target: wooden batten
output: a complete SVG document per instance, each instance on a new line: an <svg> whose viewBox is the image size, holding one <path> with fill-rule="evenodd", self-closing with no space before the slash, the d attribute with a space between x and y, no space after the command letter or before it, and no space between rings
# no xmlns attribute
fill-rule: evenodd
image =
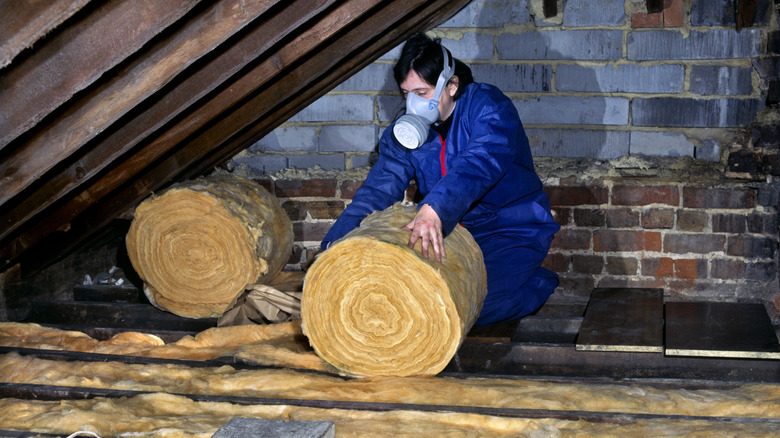
<svg viewBox="0 0 780 438"><path fill-rule="evenodd" d="M173 0L155 3L156 8L169 8L154 17L139 14L147 33L112 55L95 54L95 63L82 66L78 85L52 91L53 99L46 105L34 105L3 141L9 153L0 158L0 174L3 180L0 200L0 271L24 258L33 264L44 264L46 248L58 248L58 254L77 245L84 237L131 209L151 192L181 180L204 174L259 139L301 109L404 40L411 33L436 26L458 12L469 1L419 0L387 1L350 0L343 2L327 1L253 2L237 13L231 1L204 2ZM96 23L87 32L103 31L108 45L122 29L100 28L98 18L137 4L126 0L85 6L28 55L12 57L10 65L0 71L0 80L23 84L36 78L14 79L17 59L29 62L47 51L74 63L58 38L77 23ZM18 103L0 110L11 111Z"/></svg>
<svg viewBox="0 0 780 438"><path fill-rule="evenodd" d="M23 8L20 8L18 2L12 1L6 1L0 2L0 15L3 19L3 25L0 29L0 69L11 63L14 58L46 35L84 7L91 0L51 0L46 2L26 2Z"/></svg>

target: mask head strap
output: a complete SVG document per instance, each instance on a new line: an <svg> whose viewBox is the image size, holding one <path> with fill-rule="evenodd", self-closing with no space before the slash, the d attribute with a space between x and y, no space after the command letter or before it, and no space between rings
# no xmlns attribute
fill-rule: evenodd
<svg viewBox="0 0 780 438"><path fill-rule="evenodd" d="M433 109L437 107L439 102L439 99L443 90L453 75L454 71L452 60L447 49L442 44L443 58L443 69L437 80L436 86L433 97L429 102L429 109Z"/></svg>

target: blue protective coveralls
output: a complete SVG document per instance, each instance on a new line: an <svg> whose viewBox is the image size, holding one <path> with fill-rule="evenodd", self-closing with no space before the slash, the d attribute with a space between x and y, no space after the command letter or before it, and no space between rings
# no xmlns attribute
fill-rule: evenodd
<svg viewBox="0 0 780 438"><path fill-rule="evenodd" d="M476 325L484 325L521 317L533 312L543 305L558 284L558 275L540 266L548 252L553 236L560 228L550 214L549 200L535 171L528 140L514 105L498 88L488 84L470 83L456 102L450 127L445 142L432 128L425 143L417 149L407 149L395 140L391 126L385 129L379 144L380 155L360 189L321 242L323 249L359 225L360 221L373 211L382 210L403 199L406 188L413 177L423 198L418 205L429 204L441 219L445 237L459 223L469 230L482 250L487 271L488 293Z"/></svg>

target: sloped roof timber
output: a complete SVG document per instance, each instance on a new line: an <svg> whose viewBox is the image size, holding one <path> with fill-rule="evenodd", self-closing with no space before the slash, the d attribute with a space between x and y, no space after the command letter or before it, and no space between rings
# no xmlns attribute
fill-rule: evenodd
<svg viewBox="0 0 780 438"><path fill-rule="evenodd" d="M40 264L43 257L66 253L109 222L132 209L154 190L207 172L258 140L297 112L400 43L413 32L429 29L447 20L467 4L469 0L253 0L92 0L0 0L0 233L0 272L18 263Z"/></svg>

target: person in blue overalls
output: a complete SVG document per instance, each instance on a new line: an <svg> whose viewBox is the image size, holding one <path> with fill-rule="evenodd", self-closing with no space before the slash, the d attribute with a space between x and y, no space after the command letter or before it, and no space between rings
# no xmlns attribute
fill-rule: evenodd
<svg viewBox="0 0 780 438"><path fill-rule="evenodd" d="M422 198L417 205L417 214L405 228L411 231L409 247L420 240L422 255L427 258L432 255L439 261L446 256L443 239L459 223L471 233L483 252L487 272L488 292L476 325L484 325L519 318L540 309L558 284L558 274L541 267L554 235L560 228L550 213L549 200L535 171L529 143L516 109L510 99L494 86L474 82L469 66L453 58L440 41L418 33L406 40L393 74L406 101L406 113L394 121L384 132L380 139L378 160L371 168L364 183L322 241L323 250L352 230L371 212L384 209L401 200L410 181L414 179Z"/></svg>

